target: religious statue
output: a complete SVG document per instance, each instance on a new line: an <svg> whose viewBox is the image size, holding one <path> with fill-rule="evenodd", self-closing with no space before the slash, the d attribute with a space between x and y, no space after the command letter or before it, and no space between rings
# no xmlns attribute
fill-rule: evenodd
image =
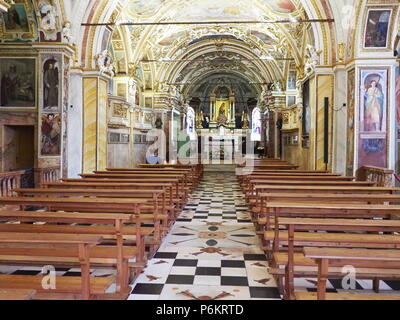
<svg viewBox="0 0 400 320"><path fill-rule="evenodd" d="M315 70L315 67L319 64L320 60L320 58L319 56L322 51L316 51L315 47L311 46L313 45L308 44L306 50L306 59L305 63L304 70L307 75L311 73Z"/></svg>
<svg viewBox="0 0 400 320"><path fill-rule="evenodd" d="M197 128L202 129L203 127L203 112L201 111L197 116Z"/></svg>
<svg viewBox="0 0 400 320"><path fill-rule="evenodd" d="M114 70L113 72L114 66L113 68L112 58L110 54L109 54L107 50L105 50L103 51L97 55L95 57L97 65L100 69L100 73L102 74L107 73L111 75L112 76L114 76Z"/></svg>
<svg viewBox="0 0 400 320"><path fill-rule="evenodd" d="M222 104L219 110L219 114L217 118L217 123L220 124L225 124L227 121L228 120L225 113L225 107L226 109L225 103L222 103Z"/></svg>
<svg viewBox="0 0 400 320"><path fill-rule="evenodd" d="M281 92L282 90L282 86L280 81L276 81L273 83L273 87L275 91Z"/></svg>
<svg viewBox="0 0 400 320"><path fill-rule="evenodd" d="M57 28L56 13L56 9L50 2L42 0L39 5L39 9L41 14L41 19L40 24L41 28L44 32L46 41L47 40L56 40L57 38L57 33L55 32Z"/></svg>
<svg viewBox="0 0 400 320"><path fill-rule="evenodd" d="M74 40L75 40L73 36L72 37L71 27L71 23L68 21L67 21L64 26L62 30L62 33L63 41L68 43L70 44L74 44Z"/></svg>
<svg viewBox="0 0 400 320"><path fill-rule="evenodd" d="M249 121L247 112L243 111L242 116L242 129L248 129L249 127Z"/></svg>
<svg viewBox="0 0 400 320"><path fill-rule="evenodd" d="M364 115L365 120L364 131L382 131L381 125L382 121L383 109L383 105L384 97L382 92L378 86L376 79L370 82L370 87L365 89L364 98L365 103L364 108L365 108Z"/></svg>

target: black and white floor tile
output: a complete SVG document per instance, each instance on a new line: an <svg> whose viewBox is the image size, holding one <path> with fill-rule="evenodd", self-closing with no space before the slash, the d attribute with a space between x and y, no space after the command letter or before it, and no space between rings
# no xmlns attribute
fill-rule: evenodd
<svg viewBox="0 0 400 320"><path fill-rule="evenodd" d="M132 291L128 298L130 300L218 300L272 300L281 299L275 279L268 273L268 262L249 216L242 192L233 173L211 173L206 173L199 187L192 194L189 201L155 255L148 263L146 268L131 285ZM22 274L39 275L43 271L38 267L0 266L0 274ZM295 278L296 291L316 291L316 279L306 278ZM380 281L380 289L386 294L392 294L394 290L400 290L400 281ZM60 276L80 276L80 268L56 268L56 274ZM327 292L343 292L342 280L330 279L327 284ZM364 292L372 291L372 282L367 280L357 280L356 288ZM114 276L115 271L108 269L92 269L91 276ZM108 291L113 292L116 285L112 285Z"/></svg>
<svg viewBox="0 0 400 320"><path fill-rule="evenodd" d="M193 192L188 203L153 259L149 261L148 266L132 285L133 289L129 299L165 299L169 300L196 299L235 299L239 300L258 299L281 299L275 281L267 272L268 263L248 214L243 195L234 175L230 173L206 173L204 178L197 190Z"/></svg>

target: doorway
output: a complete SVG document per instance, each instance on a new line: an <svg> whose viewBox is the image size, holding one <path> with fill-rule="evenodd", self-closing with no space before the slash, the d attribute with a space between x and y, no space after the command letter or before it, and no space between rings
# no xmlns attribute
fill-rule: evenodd
<svg viewBox="0 0 400 320"><path fill-rule="evenodd" d="M6 125L4 128L5 144L4 167L4 171L25 170L25 174L23 175L21 183L23 187L29 187L34 185L34 176L35 154L35 126L30 126Z"/></svg>

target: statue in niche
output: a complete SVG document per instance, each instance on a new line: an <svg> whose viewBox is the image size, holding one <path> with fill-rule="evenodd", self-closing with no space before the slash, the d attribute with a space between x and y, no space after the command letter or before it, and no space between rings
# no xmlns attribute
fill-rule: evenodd
<svg viewBox="0 0 400 320"><path fill-rule="evenodd" d="M220 124L225 124L227 121L228 120L225 114L226 107L225 103L222 103L222 104L219 110L219 114L217 118L217 123Z"/></svg>

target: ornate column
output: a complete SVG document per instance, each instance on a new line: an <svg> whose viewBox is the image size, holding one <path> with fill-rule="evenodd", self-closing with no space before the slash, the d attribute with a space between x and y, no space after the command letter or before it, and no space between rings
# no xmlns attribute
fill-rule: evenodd
<svg viewBox="0 0 400 320"><path fill-rule="evenodd" d="M82 172L89 173L95 170L103 170L106 168L107 154L107 109L108 83L110 76L97 71L86 71L83 75L83 165Z"/></svg>

